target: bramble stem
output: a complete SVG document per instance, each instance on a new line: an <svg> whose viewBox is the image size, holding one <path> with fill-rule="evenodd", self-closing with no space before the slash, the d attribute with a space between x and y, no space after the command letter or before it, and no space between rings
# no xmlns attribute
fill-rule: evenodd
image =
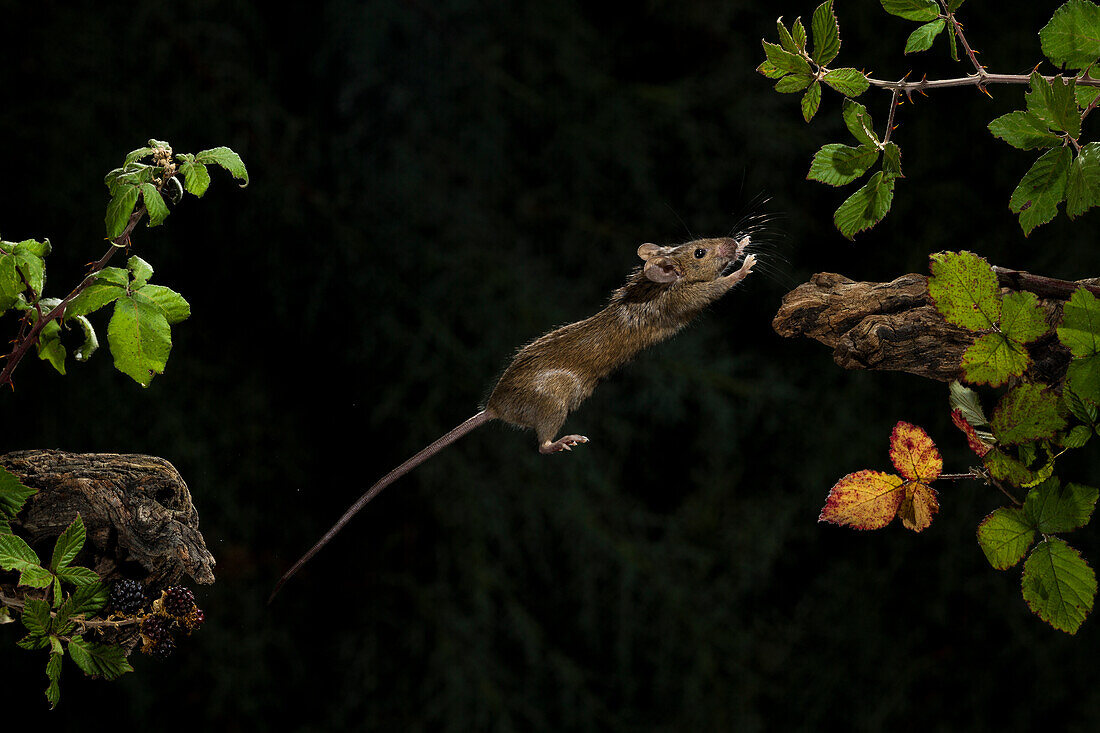
<svg viewBox="0 0 1100 733"><path fill-rule="evenodd" d="M868 82L875 87L897 91L909 94L930 89L946 88L950 87L981 86L988 84L1014 84L1025 85L1030 83L1030 75L1018 75L985 73L956 78L932 80L923 79L919 81L888 81L867 77ZM1081 78L1076 80L1077 85L1082 86L1100 87L1100 79ZM1049 82L1058 77L1052 75L1042 77Z"/></svg>

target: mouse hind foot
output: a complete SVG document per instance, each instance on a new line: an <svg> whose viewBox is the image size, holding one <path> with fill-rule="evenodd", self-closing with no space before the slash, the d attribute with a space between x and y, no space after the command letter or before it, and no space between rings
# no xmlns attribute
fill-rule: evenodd
<svg viewBox="0 0 1100 733"><path fill-rule="evenodd" d="M539 447L540 453L547 454L555 453L564 450L571 450L573 446L589 442L589 440L585 435L570 435L564 436L555 441L545 440Z"/></svg>

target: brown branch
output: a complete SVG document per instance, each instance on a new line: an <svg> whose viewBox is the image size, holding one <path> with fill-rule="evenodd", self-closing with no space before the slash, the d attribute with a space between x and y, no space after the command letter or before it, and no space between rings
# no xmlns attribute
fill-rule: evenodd
<svg viewBox="0 0 1100 733"><path fill-rule="evenodd" d="M964 77L932 80L924 79L917 81L900 80L896 81L890 81L867 77L867 81L873 86L884 89L894 90L908 94L933 89L956 87L975 86L982 87L987 84L1010 84L1025 85L1030 83L1030 75L993 74L988 72L982 75L974 74ZM1100 87L1100 79L1082 78L1076 80L1078 86ZM1042 77L1048 81L1052 81L1058 76L1053 75Z"/></svg>

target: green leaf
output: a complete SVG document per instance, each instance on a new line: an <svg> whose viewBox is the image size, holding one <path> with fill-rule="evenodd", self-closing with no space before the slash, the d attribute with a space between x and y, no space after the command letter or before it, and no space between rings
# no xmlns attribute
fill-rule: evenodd
<svg viewBox="0 0 1100 733"><path fill-rule="evenodd" d="M821 80L835 90L849 97L859 96L870 87L866 76L858 70L853 68L839 68L828 71Z"/></svg>
<svg viewBox="0 0 1100 733"><path fill-rule="evenodd" d="M161 224L169 214L169 210L160 193L152 183L144 183L141 188L143 200L148 213L149 219L148 226L152 227Z"/></svg>
<svg viewBox="0 0 1100 733"><path fill-rule="evenodd" d="M966 0L949 0L947 6L948 12L954 13Z"/></svg>
<svg viewBox="0 0 1100 733"><path fill-rule="evenodd" d="M55 651L50 654L46 669L49 684L45 693L46 697L50 704L50 709L56 707L60 696L59 683L62 666L63 652ZM53 636L52 640L57 638Z"/></svg>
<svg viewBox="0 0 1100 733"><path fill-rule="evenodd" d="M1075 89L1076 100L1079 108L1083 110L1089 106L1100 94L1100 87L1083 85L1079 82ZM1093 78L1090 76L1085 78Z"/></svg>
<svg viewBox="0 0 1100 733"><path fill-rule="evenodd" d="M935 0L881 0L882 7L889 13L908 20L924 22L935 20L939 15L939 7Z"/></svg>
<svg viewBox="0 0 1100 733"><path fill-rule="evenodd" d="M156 285L146 285L139 290L140 294L147 297L162 310L168 324L173 325L182 321L190 316L190 305L180 294L168 287Z"/></svg>
<svg viewBox="0 0 1100 733"><path fill-rule="evenodd" d="M141 190L135 186L124 186L115 193L108 205L105 218L106 229L108 238L113 240L121 235L127 224L137 202Z"/></svg>
<svg viewBox="0 0 1100 733"><path fill-rule="evenodd" d="M791 34L782 22L782 17L777 19L777 30L782 48L787 51L792 53L799 54L800 49L794 40Z"/></svg>
<svg viewBox="0 0 1100 733"><path fill-rule="evenodd" d="M188 162L180 165L179 169L185 179L185 187L187 191L198 197L202 197L208 188L211 180L207 167L201 163ZM764 61L757 70L770 78L779 78L788 72L777 67L769 61Z"/></svg>
<svg viewBox="0 0 1100 733"><path fill-rule="evenodd" d="M855 147L834 143L823 146L814 156L807 176L808 180L814 180L833 186L839 186L849 183L865 173L878 160L879 150L875 146L865 145Z"/></svg>
<svg viewBox="0 0 1100 733"><path fill-rule="evenodd" d="M805 27L802 22L800 17L797 17L792 26L792 35L793 39L800 50L805 50L807 42L807 33Z"/></svg>
<svg viewBox="0 0 1100 733"><path fill-rule="evenodd" d="M1059 413L1058 397L1038 384L1025 383L1015 387L1004 395L994 412L991 424L993 432L1001 445L1011 445L1049 438L1066 426L1065 420Z"/></svg>
<svg viewBox="0 0 1100 733"><path fill-rule="evenodd" d="M1046 314L1034 293L1024 291L1016 291L1003 296L1000 328L1001 332L1008 338L1020 344L1024 344L1034 341L1047 333L1051 329L1046 320Z"/></svg>
<svg viewBox="0 0 1100 733"><path fill-rule="evenodd" d="M14 516L20 511L28 498L37 493L37 489L29 487L22 483L18 477L0 465L0 516Z"/></svg>
<svg viewBox="0 0 1100 733"><path fill-rule="evenodd" d="M78 514L68 527L57 538L49 566L52 571L56 573L60 570L68 567L82 548L86 538L86 533L82 517Z"/></svg>
<svg viewBox="0 0 1100 733"><path fill-rule="evenodd" d="M81 292L66 306L65 315L66 319L78 316L83 316L93 312L113 302L126 293L125 282L122 286L102 279L97 279Z"/></svg>
<svg viewBox="0 0 1100 733"><path fill-rule="evenodd" d="M21 573L19 585L40 588L48 587L52 581L52 574L47 570L41 567L38 556L23 539L11 534L0 535L0 568L17 571Z"/></svg>
<svg viewBox="0 0 1100 733"><path fill-rule="evenodd" d="M37 296L41 296L44 287L45 271L44 254L50 250L48 240L42 244L31 239L15 244L12 250L13 265L23 277L19 279L18 293L24 289L23 278ZM45 246L44 252L41 245Z"/></svg>
<svg viewBox="0 0 1100 733"><path fill-rule="evenodd" d="M1090 356L1100 353L1100 301L1086 287L1079 287L1064 305L1062 323L1057 329L1058 338L1071 352L1074 356L1081 357Z"/></svg>
<svg viewBox="0 0 1100 733"><path fill-rule="evenodd" d="M1090 208L1100 204L1100 143L1085 144L1071 163L1067 179L1066 198L1066 214L1072 219L1082 214Z"/></svg>
<svg viewBox="0 0 1100 733"><path fill-rule="evenodd" d="M822 93L820 82L814 82L808 88L801 101L801 110L805 121L809 122L816 113L820 105Z"/></svg>
<svg viewBox="0 0 1100 733"><path fill-rule="evenodd" d="M854 239L854 235L873 226L884 218L892 203L894 188L894 176L885 176L880 170L870 178L868 183L851 195L837 210L834 215L834 222L838 230L848 239Z"/></svg>
<svg viewBox="0 0 1100 733"><path fill-rule="evenodd" d="M134 255L129 258L127 262L127 269L132 277L133 281L132 286L135 290L142 288L152 276L154 271L151 265L138 256Z"/></svg>
<svg viewBox="0 0 1100 733"><path fill-rule="evenodd" d="M1015 565L1023 558L1035 537L1035 530L1022 510L1011 508L1000 508L988 515L980 524L977 531L978 542L987 559L995 569L1005 570Z"/></svg>
<svg viewBox="0 0 1100 733"><path fill-rule="evenodd" d="M801 91L807 87L813 81L813 77L808 74L795 73L787 75L780 79L774 87L777 92L784 93L796 93Z"/></svg>
<svg viewBox="0 0 1100 733"><path fill-rule="evenodd" d="M970 251L937 253L930 256L931 277L928 282L928 290L939 311L949 323L973 331L982 331L993 327L1001 318L1002 303L997 277L986 260Z"/></svg>
<svg viewBox="0 0 1100 733"><path fill-rule="evenodd" d="M920 26L910 34L907 40L904 52L906 54L925 51L931 48L934 40L943 30L945 26L945 20L941 18L924 24Z"/></svg>
<svg viewBox="0 0 1100 733"><path fill-rule="evenodd" d="M78 325L84 335L84 340L74 353L74 358L78 361L86 361L98 348L98 339L90 321L84 315L78 315L70 319Z"/></svg>
<svg viewBox="0 0 1100 733"><path fill-rule="evenodd" d="M1048 23L1041 30L1039 34L1043 52L1055 67L1065 66L1071 69L1080 69L1088 66L1100 57L1100 7L1093 3L1082 0L1070 0L1057 9Z"/></svg>
<svg viewBox="0 0 1100 733"><path fill-rule="evenodd" d="M75 637L68 643L68 651L75 664L87 675L113 680L125 673L134 670L127 660L123 648L118 645L110 645L86 641L81 637Z"/></svg>
<svg viewBox="0 0 1100 733"><path fill-rule="evenodd" d="M954 61L959 61L958 51L956 37L956 31L954 26L947 32L946 36L948 40L950 57Z"/></svg>
<svg viewBox="0 0 1100 733"><path fill-rule="evenodd" d="M129 376L143 386L148 386L154 376L162 373L171 349L170 327L161 308L146 296L136 292L116 300L114 311L108 326L108 341L116 368Z"/></svg>
<svg viewBox="0 0 1100 733"><path fill-rule="evenodd" d="M860 143L867 144L877 147L880 141L874 131L872 118L863 105L850 99L845 99L842 108L842 115L847 128Z"/></svg>
<svg viewBox="0 0 1100 733"><path fill-rule="evenodd" d="M9 520L5 518L0 518L0 534L11 534L12 532L10 525ZM1 610L0 613L4 613Z"/></svg>
<svg viewBox="0 0 1100 733"><path fill-rule="evenodd" d="M1045 481L1030 491L1025 499L1023 510L1031 524L1040 532L1047 534L1066 532L1077 529L1088 523L1098 498L1098 490L1093 487L1072 483L1063 487L1056 477Z"/></svg>
<svg viewBox="0 0 1100 733"><path fill-rule="evenodd" d="M762 41L762 45L768 61L777 68L785 72L812 75L812 71L808 63L802 56L785 51L780 45Z"/></svg>
<svg viewBox="0 0 1100 733"><path fill-rule="evenodd" d="M1028 111L1038 118L1046 125L1054 130L1067 133L1071 137L1076 138L1080 136L1081 120L1076 100L1075 87L1076 82L1072 79L1068 81L1056 76L1051 82L1047 80L1037 71L1033 71L1030 78L1031 91L1025 94Z"/></svg>
<svg viewBox="0 0 1100 733"><path fill-rule="evenodd" d="M79 587L94 583L99 581L99 577L93 569L79 566L70 566L57 571L57 576L61 581L69 583Z"/></svg>
<svg viewBox="0 0 1100 733"><path fill-rule="evenodd" d="M1029 111L1018 110L998 117L989 123L988 128L994 136L1003 140L1014 147L1026 150L1047 147L1061 146L1062 138L1050 132L1046 124L1035 114Z"/></svg>
<svg viewBox="0 0 1100 733"><path fill-rule="evenodd" d="M1086 357L1079 357L1072 360L1067 371L1067 383L1071 389L1083 397L1093 402L1100 402L1100 354Z"/></svg>
<svg viewBox="0 0 1100 733"><path fill-rule="evenodd" d="M899 147L893 142L889 142L885 144L883 151L883 171L885 175L896 177L902 176L901 165L901 152Z"/></svg>
<svg viewBox="0 0 1100 733"><path fill-rule="evenodd" d="M138 161L142 158L152 155L154 148L150 147L143 147L134 150L128 153L124 161L124 166Z"/></svg>
<svg viewBox="0 0 1100 733"><path fill-rule="evenodd" d="M988 420L985 415L977 392L965 386L957 380L953 380L949 385L949 403L951 408L960 410L964 419L972 426L976 428L988 425Z"/></svg>
<svg viewBox="0 0 1100 733"><path fill-rule="evenodd" d="M249 182L248 172L240 156L230 148L223 146L199 152L195 158L196 163L216 163L232 174L234 178L243 181L241 188L246 187Z"/></svg>
<svg viewBox="0 0 1100 733"><path fill-rule="evenodd" d="M1025 235L1029 234L1035 227L1050 221L1057 213L1057 207L1065 196L1071 153L1068 148L1063 147L1050 150L1042 155L1024 176L1012 195L1010 201L1010 210L1020 215L1020 223Z"/></svg>
<svg viewBox="0 0 1100 733"><path fill-rule="evenodd" d="M810 57L818 64L824 66L833 60L839 52L841 45L838 22L832 8L832 0L827 0L816 8L811 20L811 33L813 41L813 50Z"/></svg>
<svg viewBox="0 0 1100 733"><path fill-rule="evenodd" d="M975 384L987 384L994 387L1002 385L1012 377L1023 375L1032 360L1025 348L1006 338L1003 334L995 332L979 336L971 346L964 353L961 364L968 382Z"/></svg>
<svg viewBox="0 0 1100 733"><path fill-rule="evenodd" d="M756 68L757 72L770 79L779 79L786 75L788 72L779 69L770 62L765 60ZM200 192L193 191L190 185L186 186L188 190L200 197L209 185L209 175L207 174L205 183ZM187 175L186 167L194 164L185 164L180 166L180 171Z"/></svg>
<svg viewBox="0 0 1100 733"><path fill-rule="evenodd" d="M92 616L106 606L109 595L109 590L106 584L97 580L96 582L78 584L70 599L72 603L72 615L82 615L86 617Z"/></svg>
<svg viewBox="0 0 1100 733"><path fill-rule="evenodd" d="M1047 537L1037 545L1025 562L1022 580L1022 591L1025 600L1034 613L1055 628L1072 634L1076 632L1092 608L1097 587L1095 574L1077 551L1057 537Z"/></svg>
<svg viewBox="0 0 1100 733"><path fill-rule="evenodd" d="M1079 420L1087 426L1092 426L1097 422L1098 412L1096 405L1083 399L1078 393L1068 386L1064 386L1062 393L1062 398L1063 402L1071 413Z"/></svg>
<svg viewBox="0 0 1100 733"><path fill-rule="evenodd" d="M1076 425L1062 437L1060 442L1063 447L1068 448L1079 448L1085 446L1092 436L1093 432L1091 426L1082 425Z"/></svg>
<svg viewBox="0 0 1100 733"><path fill-rule="evenodd" d="M41 329L36 346L36 351L40 359L49 362L62 376L66 373L65 368L66 350L60 339L61 329L57 321L50 321Z"/></svg>
<svg viewBox="0 0 1100 733"><path fill-rule="evenodd" d="M46 636L50 630L51 620L51 613L49 605L45 600L29 598L25 601L24 609L21 617L21 621L31 635L38 636Z"/></svg>

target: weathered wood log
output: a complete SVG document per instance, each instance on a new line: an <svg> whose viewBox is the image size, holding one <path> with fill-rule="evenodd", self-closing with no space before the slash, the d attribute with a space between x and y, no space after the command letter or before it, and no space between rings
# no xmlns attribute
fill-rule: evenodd
<svg viewBox="0 0 1100 733"><path fill-rule="evenodd" d="M785 296L772 324L776 332L785 337L806 336L817 340L833 349L834 362L847 369L900 370L943 382L959 378L963 353L974 340L974 333L947 323L936 309L928 293L927 276L909 273L887 283L857 282L834 273L819 273ZM1060 322L1062 302L1082 285L1100 293L1093 279L1074 283L1003 268L994 268L1004 291L1027 290L1038 295L1050 325ZM1070 355L1052 333L1027 346L1034 362L1031 369L1045 381L1055 383L1064 378Z"/></svg>
<svg viewBox="0 0 1100 733"><path fill-rule="evenodd" d="M83 454L51 450L27 450L0 455L0 465L19 477L28 486L39 490L10 525L33 546L42 545L38 553L48 559L53 540L80 514L86 527L87 542L78 563L88 565L107 581L122 577L141 578L148 588L158 588L179 583L185 575L200 584L214 583L214 560L198 530L199 518L183 478L169 462L161 458L141 455Z"/></svg>

